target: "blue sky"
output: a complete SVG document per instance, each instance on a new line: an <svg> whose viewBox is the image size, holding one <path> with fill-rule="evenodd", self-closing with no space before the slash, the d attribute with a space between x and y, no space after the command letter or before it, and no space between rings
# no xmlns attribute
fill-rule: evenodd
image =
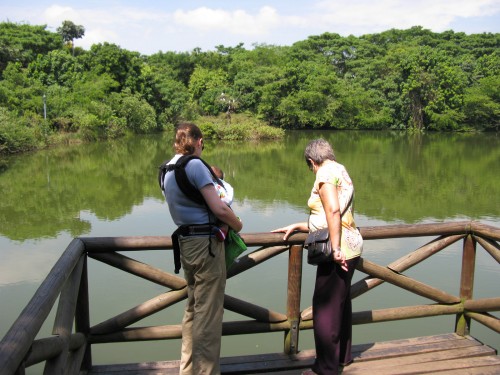
<svg viewBox="0 0 500 375"><path fill-rule="evenodd" d="M418 25L436 32L452 30L469 34L487 32L499 33L500 29L500 0L314 0L310 1L280 0L205 0L162 0L120 1L94 0L86 1L14 0L1 0L0 5L0 20L35 25L47 25L49 30L55 31L65 19L85 27L85 36L75 41L75 45L87 49L94 43L109 42L131 51L137 51L147 55L160 51L190 51L200 47L203 51L214 50L216 45L234 46L241 42L250 50L254 44L290 45L309 36L330 32L346 36L381 32L392 28L405 29Z"/></svg>

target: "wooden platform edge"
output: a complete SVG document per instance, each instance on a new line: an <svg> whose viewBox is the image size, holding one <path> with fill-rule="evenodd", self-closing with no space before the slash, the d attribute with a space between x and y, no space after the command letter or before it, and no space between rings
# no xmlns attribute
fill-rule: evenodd
<svg viewBox="0 0 500 375"><path fill-rule="evenodd" d="M438 335L389 341L377 343L353 345L354 362L345 368L343 374L347 375L366 374L369 369L369 374L390 374L441 373L445 374L451 371L455 374L460 373L481 374L500 373L500 359L496 349L492 348L469 336L462 337L453 333ZM295 355L287 355L283 353L276 353L236 356L221 358L221 373L225 375L256 374L266 373L279 375L292 374L300 374L303 370L311 367L314 362L315 350L311 349L302 351ZM94 366L88 375L111 375L122 374L127 375L178 374L180 361L166 361Z"/></svg>

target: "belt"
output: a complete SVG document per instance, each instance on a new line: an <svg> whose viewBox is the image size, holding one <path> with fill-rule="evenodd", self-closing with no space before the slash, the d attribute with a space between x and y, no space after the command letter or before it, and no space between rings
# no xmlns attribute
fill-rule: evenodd
<svg viewBox="0 0 500 375"><path fill-rule="evenodd" d="M211 224L200 224L198 225L195 224L191 225L182 225L178 227L176 231L172 234L173 249L174 255L174 270L177 275L181 267L180 257L180 253L179 236L185 236L208 235L212 235L212 231L215 226ZM214 256L211 249L211 237L209 237L209 255Z"/></svg>
<svg viewBox="0 0 500 375"><path fill-rule="evenodd" d="M214 234L213 233L213 231L214 225L206 224L201 224L199 225L184 225L180 227L179 226L179 230L178 234L182 236L208 235Z"/></svg>

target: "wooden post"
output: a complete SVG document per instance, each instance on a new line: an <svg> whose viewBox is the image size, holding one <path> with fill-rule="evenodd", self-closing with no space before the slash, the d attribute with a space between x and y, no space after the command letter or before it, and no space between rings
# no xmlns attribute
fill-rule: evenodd
<svg viewBox="0 0 500 375"><path fill-rule="evenodd" d="M75 314L75 331L83 334L87 338L90 332L90 311L89 302L88 279L88 257L85 253L83 267L77 301L77 306ZM81 370L88 371L91 369L92 365L91 346L86 338L86 342L84 345L85 349L81 365Z"/></svg>
<svg viewBox="0 0 500 375"><path fill-rule="evenodd" d="M297 354L298 352L299 331L300 317L300 302L301 290L302 268L302 246L298 245L295 245L290 247L289 258L287 300L287 311L288 321L290 326L289 330L285 331L284 350L285 354Z"/></svg>
<svg viewBox="0 0 500 375"><path fill-rule="evenodd" d="M47 317L63 286L84 251L83 244L80 240L74 239L68 246L54 266L47 277L42 283L30 301L0 343L0 368L3 374L13 374L18 368L27 354L40 328Z"/></svg>
<svg viewBox="0 0 500 375"><path fill-rule="evenodd" d="M472 299L474 278L476 247L476 241L469 234L464 240L462 263L462 267L460 287L460 298L463 304L468 300ZM469 316L468 318L465 313L457 314L455 329L455 332L459 335L464 336L470 334L470 325L471 321Z"/></svg>
<svg viewBox="0 0 500 375"><path fill-rule="evenodd" d="M53 329L53 334L58 336L62 339L63 345L61 352L55 357L46 361L44 370L44 374L64 374L68 373L66 369L68 365L67 361L69 354L69 343L75 314L77 297L77 292L79 288L84 260L82 256L73 270L70 276L63 287L59 298L59 302Z"/></svg>

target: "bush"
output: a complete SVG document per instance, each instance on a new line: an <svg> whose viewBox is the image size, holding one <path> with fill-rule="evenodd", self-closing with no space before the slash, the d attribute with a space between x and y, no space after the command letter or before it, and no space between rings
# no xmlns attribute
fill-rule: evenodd
<svg viewBox="0 0 500 375"><path fill-rule="evenodd" d="M157 126L155 113L153 107L138 95L133 95L125 92L118 94L113 94L112 96L111 105L118 115L126 120L127 128L136 133L147 133L155 130Z"/></svg>
<svg viewBox="0 0 500 375"><path fill-rule="evenodd" d="M217 117L202 117L198 122L199 125L205 138L209 139L230 140L270 139L276 139L284 137L285 132L283 129L272 127L261 121L253 117L248 116L244 114L234 114L229 118L224 114Z"/></svg>
<svg viewBox="0 0 500 375"><path fill-rule="evenodd" d="M34 129L26 126L23 124L22 120L18 119L14 114L3 107L0 107L0 153L14 153L26 151L35 148L37 144Z"/></svg>

